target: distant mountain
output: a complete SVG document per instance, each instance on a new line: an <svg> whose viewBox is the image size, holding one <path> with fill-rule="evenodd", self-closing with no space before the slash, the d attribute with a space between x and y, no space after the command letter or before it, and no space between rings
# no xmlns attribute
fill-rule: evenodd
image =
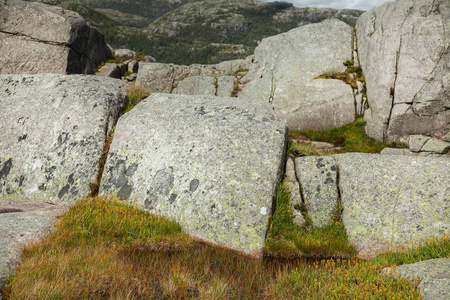
<svg viewBox="0 0 450 300"><path fill-rule="evenodd" d="M179 64L204 63L215 63L226 60L244 57L253 53L255 46L263 38L281 33L297 27L331 18L337 18L354 27L356 21L363 12L356 10L340 10L325 8L296 8L292 4L284 2L261 2L256 0L106 0L39 0L37 1L61 6L78 12L89 22L100 29L105 35L108 42L115 48L127 48L149 54L161 62L171 62Z"/></svg>

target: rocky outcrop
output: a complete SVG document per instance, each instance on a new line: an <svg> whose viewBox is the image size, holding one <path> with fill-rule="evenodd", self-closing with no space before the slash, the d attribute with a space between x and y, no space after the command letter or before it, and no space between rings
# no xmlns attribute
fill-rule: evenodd
<svg viewBox="0 0 450 300"><path fill-rule="evenodd" d="M406 141L409 135L426 135L450 141L450 69L450 35L450 9L448 1L440 0L401 0L393 2L388 2L363 14L357 22L356 30L358 39L358 49L360 62L363 69L367 85L368 107L364 116L367 122L366 129L368 135L380 141Z"/></svg>
<svg viewBox="0 0 450 300"><path fill-rule="evenodd" d="M156 212L160 211L176 218L189 234L208 241L258 256L262 254L268 222L281 173L287 133L286 121L276 117L268 104L253 100L204 96L153 94L119 119L106 164L101 184L101 194L136 200L137 204L147 210Z"/></svg>
<svg viewBox="0 0 450 300"><path fill-rule="evenodd" d="M354 153L332 155L332 157L300 157L293 160L289 158L286 165L285 186L289 186L290 199L294 220L298 225L303 225L303 219L297 219L303 205L304 213L312 222L315 227L331 224L334 211L341 205L343 209L342 217L350 243L354 245L360 257L370 258L393 247L417 242L435 235L441 236L450 229L450 173L450 160L442 158L397 156Z"/></svg>
<svg viewBox="0 0 450 300"><path fill-rule="evenodd" d="M440 258L438 259L434 259L398 266L394 268L386 268L382 270L384 274L404 278L412 285L417 284L422 299L427 300L444 300L450 298L450 258Z"/></svg>
<svg viewBox="0 0 450 300"><path fill-rule="evenodd" d="M93 73L97 66L108 58L110 52L103 35L99 30L88 25L79 14L65 9L40 3L34 3L18 1L0 0L0 74L47 73L72 74L88 74Z"/></svg>
<svg viewBox="0 0 450 300"><path fill-rule="evenodd" d="M198 88L205 88L198 86L198 80L202 79L211 82L216 82L220 91L223 88L229 89L229 85L228 81L221 81L227 79L220 79L220 77L227 76L231 76L235 77L244 75L241 73L247 71L250 64L249 59L241 60L225 61L218 64L208 65L203 65L195 64L188 66L158 63L146 63L140 62L136 84L140 85L147 88L156 93L185 93L179 90L175 90L181 81L186 80L182 85L182 90L191 90L186 94L202 94ZM188 79L192 76L200 76L195 79ZM213 94L217 94L216 88ZM227 97L231 96L228 93Z"/></svg>
<svg viewBox="0 0 450 300"><path fill-rule="evenodd" d="M12 273L19 262L20 255L23 247L27 244L46 235L57 221L57 216L61 215L66 207L59 205L52 205L39 200L24 197L14 196L0 196L0 226L1 230L0 239L0 290L4 282Z"/></svg>
<svg viewBox="0 0 450 300"><path fill-rule="evenodd" d="M402 245L428 238L434 235L441 236L450 229L450 172L450 160L441 158L394 156L356 153L334 155L339 171L339 186L343 211L343 221L348 234L349 241L356 247L359 255L369 257L373 256L375 251L379 253L397 245Z"/></svg>
<svg viewBox="0 0 450 300"><path fill-rule="evenodd" d="M381 151L381 154L406 155L411 156L438 156L450 157L450 142L444 141L440 139L434 138L428 136L418 135L411 135L408 139L408 145L409 149L395 148L386 148Z"/></svg>
<svg viewBox="0 0 450 300"><path fill-rule="evenodd" d="M338 20L329 20L321 23L304 26L279 35L264 39L255 50L255 56L249 72L241 81L243 89L238 96L253 98L273 105L274 109L288 120L289 128L298 130L311 129L325 130L350 123L355 120L355 100L352 87L340 80L332 79L316 79L325 73L339 73L345 71L344 61L352 61L353 37L353 31L351 27Z"/></svg>
<svg viewBox="0 0 450 300"><path fill-rule="evenodd" d="M37 75L0 75L0 113L2 120L0 124L0 195L15 194L34 196L52 202L59 202L89 195L89 182L95 181L100 157L107 137L127 102L126 85L119 80L94 76L72 75L39 74Z"/></svg>

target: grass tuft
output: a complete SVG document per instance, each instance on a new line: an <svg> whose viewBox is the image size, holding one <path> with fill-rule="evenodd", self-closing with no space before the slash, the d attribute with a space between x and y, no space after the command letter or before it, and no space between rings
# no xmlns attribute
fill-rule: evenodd
<svg viewBox="0 0 450 300"><path fill-rule="evenodd" d="M362 118L358 118L355 122L350 124L324 131L312 130L299 131L289 130L289 139L307 138L316 141L320 141L332 143L342 147L337 153L346 152L378 153L383 149L389 145L375 140L366 135L365 128L365 123Z"/></svg>
<svg viewBox="0 0 450 300"><path fill-rule="evenodd" d="M135 107L138 103L149 96L150 96L151 92L146 88L134 84L129 88L128 93L128 103L125 109L125 113L129 111Z"/></svg>

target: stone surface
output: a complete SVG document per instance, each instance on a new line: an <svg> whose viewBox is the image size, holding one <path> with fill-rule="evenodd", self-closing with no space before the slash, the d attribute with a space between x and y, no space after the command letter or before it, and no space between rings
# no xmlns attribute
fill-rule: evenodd
<svg viewBox="0 0 450 300"><path fill-rule="evenodd" d="M124 57L133 58L135 56L136 52L129 49L117 49L114 51L114 55L120 57Z"/></svg>
<svg viewBox="0 0 450 300"><path fill-rule="evenodd" d="M222 76L217 78L217 96L222 97L230 97L232 92L233 92L235 83L236 80L234 76Z"/></svg>
<svg viewBox="0 0 450 300"><path fill-rule="evenodd" d="M95 76L75 75L38 74L34 75L0 75L0 114L2 118L0 125L0 195L11 194L33 195L47 201L58 202L85 196L89 193L89 183L95 179L98 167L98 163L106 138L127 101L126 84L119 80Z"/></svg>
<svg viewBox="0 0 450 300"><path fill-rule="evenodd" d="M413 156L417 156L418 154L409 150L410 149L398 148L392 148L386 147L388 148L384 148L380 153L380 154L385 155L404 155Z"/></svg>
<svg viewBox="0 0 450 300"><path fill-rule="evenodd" d="M416 242L434 235L440 236L450 229L450 168L450 160L446 158L414 157L405 156L352 153L333 155L339 170L339 183L343 213L343 221L347 231L349 240L356 248L360 256L371 257L376 249L379 253L387 247L406 244L410 241Z"/></svg>
<svg viewBox="0 0 450 300"><path fill-rule="evenodd" d="M186 78L179 82L178 86L171 92L174 94L197 95L203 95L214 96L216 92L216 78L209 76L192 76Z"/></svg>
<svg viewBox="0 0 450 300"><path fill-rule="evenodd" d="M105 65L101 67L95 75L100 76L113 78L120 79L122 74L121 69L117 64L113 63L106 63Z"/></svg>
<svg viewBox="0 0 450 300"><path fill-rule="evenodd" d="M365 112L364 117L367 122L366 129L369 136L381 141L399 141L410 135L430 135L442 139L450 130L450 53L449 49L450 15L449 1L441 0L400 0L393 2L388 2L363 14L357 22L356 29L358 40L358 50L360 62L366 79L369 109Z"/></svg>
<svg viewBox="0 0 450 300"><path fill-rule="evenodd" d="M289 202L290 208L292 212L292 219L294 223L300 226L301 226L305 223L305 219L301 213L300 207L301 209L302 201L300 191L300 187L298 182L293 182L285 181L284 186L287 188L289 197Z"/></svg>
<svg viewBox="0 0 450 300"><path fill-rule="evenodd" d="M57 220L57 216L61 215L66 207L59 205L51 205L40 200L23 197L13 196L0 196L0 226L1 230L0 239L0 290L7 277L12 274L19 261L21 250L25 245L33 241L46 235Z"/></svg>
<svg viewBox="0 0 450 300"><path fill-rule="evenodd" d="M320 227L324 225L327 225L332 221L331 214L337 208L339 197L337 183L337 171L336 164L333 158L329 157L318 157L310 156L308 157L300 157L295 159L295 163L296 173L300 184L303 197L310 219L315 227Z"/></svg>
<svg viewBox="0 0 450 300"><path fill-rule="evenodd" d="M395 269L391 268L387 268L383 269L383 273L387 275L391 274L395 276L400 276L407 279L412 284L419 283L418 286L422 299L427 300L445 300L450 299L450 258L440 258L438 259L434 259L398 266Z"/></svg>
<svg viewBox="0 0 450 300"><path fill-rule="evenodd" d="M212 65L203 65L195 64L188 66L177 65L173 64L153 63L148 63L140 62L139 67L138 75L136 83L137 84L150 89L152 92L165 93L171 93L178 85L180 81L190 76L210 76L214 77L227 76L233 76L243 70L248 70L249 64L248 60L235 60L231 61L226 61Z"/></svg>
<svg viewBox="0 0 450 300"><path fill-rule="evenodd" d="M153 94L119 119L106 164L101 184L101 194L133 199L150 211L160 211L176 218L189 234L205 240L256 255L262 254L268 222L268 217L272 212L272 206L281 174L287 135L286 120L275 117L272 108L267 104L254 100L200 96Z"/></svg>
<svg viewBox="0 0 450 300"><path fill-rule="evenodd" d="M441 154L445 153L449 148L450 150L450 142L443 141L439 139L433 138L429 138L426 142L422 148L421 151L426 152L431 152Z"/></svg>
<svg viewBox="0 0 450 300"><path fill-rule="evenodd" d="M297 180L295 172L295 165L293 159L290 157L289 157L286 162L285 179L285 181L290 182L297 182Z"/></svg>
<svg viewBox="0 0 450 300"><path fill-rule="evenodd" d="M408 141L409 147L409 149L414 152L420 152L425 143L430 139L430 137L421 135L411 135L409 138L409 143Z"/></svg>
<svg viewBox="0 0 450 300"><path fill-rule="evenodd" d="M127 67L127 71L133 73L138 73L139 66L139 62L135 60L132 60L128 62Z"/></svg>
<svg viewBox="0 0 450 300"><path fill-rule="evenodd" d="M71 74L82 73L86 74L93 73L97 66L108 58L110 51L101 32L96 28L90 27L78 13L61 8L40 3L18 1L0 0L0 74L21 73L50 73Z"/></svg>
<svg viewBox="0 0 450 300"><path fill-rule="evenodd" d="M353 32L351 27L339 20L328 20L321 23L306 25L278 35L264 39L255 49L255 57L248 74L241 81L243 88L238 96L258 99L263 102L272 103L276 111L287 118L290 129L302 130L307 129L317 129L324 130L350 123L355 120L355 102L352 88L342 81L333 79L314 79L325 73L343 72L345 70L344 61L352 60Z"/></svg>

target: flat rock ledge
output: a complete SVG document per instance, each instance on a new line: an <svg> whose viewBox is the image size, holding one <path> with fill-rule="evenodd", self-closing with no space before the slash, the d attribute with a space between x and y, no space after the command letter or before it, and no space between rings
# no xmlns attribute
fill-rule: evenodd
<svg viewBox="0 0 450 300"><path fill-rule="evenodd" d="M450 258L440 258L438 259L433 259L410 264L402 265L395 268L387 268L383 269L383 274L405 278L407 280L412 284L418 283L418 286L422 299L427 300L445 300L450 299Z"/></svg>
<svg viewBox="0 0 450 300"><path fill-rule="evenodd" d="M0 114L2 118L0 125L0 196L12 194L32 196L56 203L83 197L89 195L89 183L95 181L99 164L99 160L107 137L127 102L127 85L119 80L94 76L76 75L37 74L35 75L0 75Z"/></svg>
<svg viewBox="0 0 450 300"><path fill-rule="evenodd" d="M57 216L61 215L66 206L58 205L53 205L43 202L42 200L19 196L0 196L0 226L1 230L0 239L0 291L4 282L13 272L20 261L20 254L24 246L31 242L43 237L48 234L55 223L58 219Z"/></svg>
<svg viewBox="0 0 450 300"><path fill-rule="evenodd" d="M112 195L137 201L137 205L154 212L160 211L176 218L188 233L198 238L257 256L261 256L268 224L284 162L284 156L287 138L287 125L285 120L275 117L270 105L258 101L216 97L161 94L153 94L119 119L106 164L100 191L101 195Z"/></svg>

